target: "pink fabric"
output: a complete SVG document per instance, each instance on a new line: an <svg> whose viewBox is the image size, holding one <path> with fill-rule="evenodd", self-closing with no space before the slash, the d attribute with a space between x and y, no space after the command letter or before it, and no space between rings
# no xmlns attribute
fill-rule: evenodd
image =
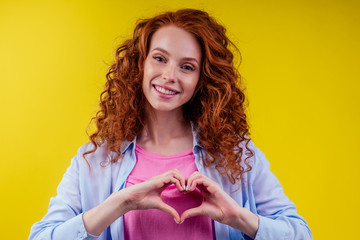
<svg viewBox="0 0 360 240"><path fill-rule="evenodd" d="M124 220L125 240L141 240L154 239L161 240L165 239L180 240L186 239L207 240L215 239L214 232L213 222L210 218L203 216L197 216L187 219L181 224L176 224L171 216L157 209L151 209L147 210L134 210L129 212L124 215ZM136 145L135 150L137 161L133 170L130 174L126 183L126 187L145 181L152 177L163 173L169 170L176 168L187 178L192 173L197 170L195 163L195 157L192 150L173 155L166 156L148 152ZM184 194L178 191L175 185L171 185L162 192L162 200L177 210L179 214L186 210L200 205L202 201L202 197L198 189L190 193Z"/></svg>

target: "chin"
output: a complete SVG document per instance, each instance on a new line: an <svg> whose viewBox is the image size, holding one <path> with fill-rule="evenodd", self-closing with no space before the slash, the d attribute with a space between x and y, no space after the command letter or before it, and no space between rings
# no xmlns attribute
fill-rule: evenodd
<svg viewBox="0 0 360 240"><path fill-rule="evenodd" d="M179 108L169 107L157 107L159 108L154 108L154 110L161 112L171 112L177 110L179 110Z"/></svg>
<svg viewBox="0 0 360 240"><path fill-rule="evenodd" d="M176 111L181 109L181 107L177 106L171 106L163 104L150 104L150 108L154 111L165 112L171 112Z"/></svg>

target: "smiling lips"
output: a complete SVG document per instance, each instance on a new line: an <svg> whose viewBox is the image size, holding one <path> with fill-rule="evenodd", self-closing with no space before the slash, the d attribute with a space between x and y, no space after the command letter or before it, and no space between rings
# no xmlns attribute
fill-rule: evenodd
<svg viewBox="0 0 360 240"><path fill-rule="evenodd" d="M179 92L171 90L170 90L167 88L162 87L158 85L153 85L157 92L164 95L170 96L173 95L171 96L178 94Z"/></svg>

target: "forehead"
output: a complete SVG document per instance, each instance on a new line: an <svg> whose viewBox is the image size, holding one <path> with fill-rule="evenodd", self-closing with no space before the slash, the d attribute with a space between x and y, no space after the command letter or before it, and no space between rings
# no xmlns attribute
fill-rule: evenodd
<svg viewBox="0 0 360 240"><path fill-rule="evenodd" d="M162 27L155 32L151 38L150 44L149 51L150 52L156 48L160 48L165 50L171 55L178 57L190 58L194 58L200 61L201 59L201 48L199 43L195 36L191 33L181 28L171 25Z"/></svg>

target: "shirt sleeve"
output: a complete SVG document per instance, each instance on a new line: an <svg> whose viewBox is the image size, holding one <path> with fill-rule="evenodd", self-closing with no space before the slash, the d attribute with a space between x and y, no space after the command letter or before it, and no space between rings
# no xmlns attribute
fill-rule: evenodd
<svg viewBox="0 0 360 240"><path fill-rule="evenodd" d="M253 189L259 220L259 227L256 235L255 240L279 240L283 239L290 240L305 240L312 239L312 234L304 218L297 214L296 208L294 204L284 193L279 181L270 170L269 163L262 152L257 148L255 146L255 176L253 180Z"/></svg>
<svg viewBox="0 0 360 240"><path fill-rule="evenodd" d="M79 168L78 159L80 154L80 150L77 155L72 159L71 164L64 175L57 189L57 196L51 198L47 214L46 214L42 220L34 224L31 229L29 240L32 239L36 240L45 239L61 240L66 239L96 239L99 237L87 233L82 218L82 211L79 184Z"/></svg>

